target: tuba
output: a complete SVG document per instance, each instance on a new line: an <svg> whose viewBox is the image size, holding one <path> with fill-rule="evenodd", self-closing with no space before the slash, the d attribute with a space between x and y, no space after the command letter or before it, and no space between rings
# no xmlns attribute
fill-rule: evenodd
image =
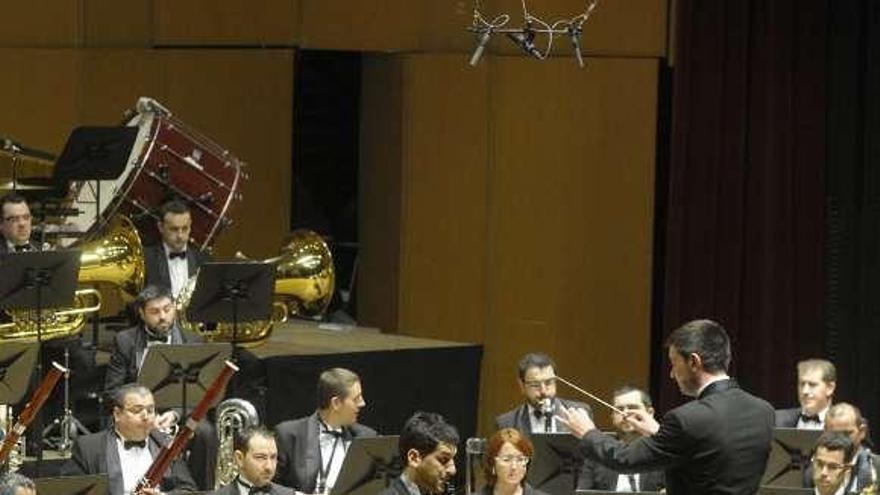
<svg viewBox="0 0 880 495"><path fill-rule="evenodd" d="M274 325L285 321L289 315L306 316L317 316L323 313L332 298L334 288L335 274L332 256L328 246L320 236L312 231L298 230L293 233L291 239L281 250L282 255L262 261L276 266L276 277L274 289L274 301L270 320L238 323L235 339L237 343L245 345L257 345L263 343L270 335ZM186 312L191 300L197 278L197 274L188 281L178 298L177 303L178 322L183 329L199 334L208 342L231 342L233 335L232 324L220 323L215 327L187 320Z"/></svg>
<svg viewBox="0 0 880 495"><path fill-rule="evenodd" d="M99 237L79 245L81 263L78 278L80 284L96 283L107 284L117 287L126 295L134 297L143 285L144 275L143 251L139 236L132 223L126 217L117 217ZM41 334L43 340L65 337L75 335L82 329L86 322L87 315L101 310L102 294L94 288L76 290L73 308L57 310L47 309L42 311ZM11 309L6 311L10 321L0 324L0 340L37 338L37 324L36 311Z"/></svg>
<svg viewBox="0 0 880 495"><path fill-rule="evenodd" d="M234 459L234 442L235 436L247 427L259 425L259 418L254 405L244 399L233 398L222 401L216 408L216 427L218 439L218 452L215 473L215 490L234 481L239 472Z"/></svg>

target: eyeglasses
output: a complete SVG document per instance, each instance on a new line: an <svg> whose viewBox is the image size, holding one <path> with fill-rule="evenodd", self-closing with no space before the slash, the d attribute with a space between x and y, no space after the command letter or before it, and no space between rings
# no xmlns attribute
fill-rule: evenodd
<svg viewBox="0 0 880 495"><path fill-rule="evenodd" d="M135 406L128 408L124 408L122 409L132 415L136 416L145 413L149 416L155 415L156 411L155 406Z"/></svg>
<svg viewBox="0 0 880 495"><path fill-rule="evenodd" d="M821 472L824 468L831 472L836 472L844 470L850 468L851 466L847 464L841 464L833 462L828 462L815 458L810 459L814 469Z"/></svg>
<svg viewBox="0 0 880 495"><path fill-rule="evenodd" d="M533 389L539 390L543 388L548 388L556 385L556 378L554 377L542 380L534 380L525 382L526 387Z"/></svg>
<svg viewBox="0 0 880 495"><path fill-rule="evenodd" d="M528 465L530 461L530 457L525 456L507 455L502 456L496 456L495 459L499 462L506 465L514 465L524 466Z"/></svg>

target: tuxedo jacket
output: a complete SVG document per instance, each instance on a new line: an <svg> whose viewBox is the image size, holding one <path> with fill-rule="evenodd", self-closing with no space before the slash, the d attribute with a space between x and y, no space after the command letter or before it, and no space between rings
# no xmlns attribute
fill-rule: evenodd
<svg viewBox="0 0 880 495"><path fill-rule="evenodd" d="M10 252L8 248L6 238L0 235L0 255L10 254ZM32 241L28 241L29 251L38 251L38 245Z"/></svg>
<svg viewBox="0 0 880 495"><path fill-rule="evenodd" d="M524 403L516 408L500 415L496 419L496 425L497 429L508 428L514 428L528 435L532 434L531 427L531 422L529 416L529 410L527 404ZM590 407L586 404L580 402L557 398L553 402L554 414L559 415L560 405L564 405L567 408L581 408L586 410L588 414L592 417L592 412ZM557 428L559 432L566 432L568 431L562 424L557 421Z"/></svg>
<svg viewBox="0 0 880 495"><path fill-rule="evenodd" d="M381 491L378 495L411 495L409 491L404 483L399 477L395 477L386 488Z"/></svg>
<svg viewBox="0 0 880 495"><path fill-rule="evenodd" d="M798 408L780 409L775 410L775 426L782 428L796 428L800 418L801 408L797 407Z"/></svg>
<svg viewBox="0 0 880 495"><path fill-rule="evenodd" d="M220 488L209 493L212 495L240 495L237 482L234 481L226 486ZM269 495L294 495L294 490L275 483L271 483L270 488Z"/></svg>
<svg viewBox="0 0 880 495"><path fill-rule="evenodd" d="M124 485L117 444L117 436L111 428L99 432L78 437L74 443L72 450L72 456L62 467L62 475L70 476L92 474L107 474L109 479L109 487L108 494L113 495L123 495ZM162 492L183 493L195 491L196 486L185 463L179 458L173 461L171 467L164 477L160 485ZM162 433L154 431L149 435L147 444L154 461L159 453L162 446L170 443L170 439Z"/></svg>
<svg viewBox="0 0 880 495"><path fill-rule="evenodd" d="M168 266L168 258L162 243L144 248L145 276L145 286L150 285L154 285L171 290L171 281ZM195 274L200 266L210 260L210 256L189 245L187 245L186 255L188 271L188 276L191 277Z"/></svg>
<svg viewBox="0 0 880 495"><path fill-rule="evenodd" d="M578 480L578 489L615 491L617 486L619 472L608 468L592 460L587 460L585 463ZM663 471L647 471L643 472L639 472L639 491L659 491L665 487L664 476Z"/></svg>
<svg viewBox="0 0 880 495"><path fill-rule="evenodd" d="M147 336L142 324L119 332L115 336L110 361L106 369L104 389L106 393L112 393L115 389L124 384L136 381L138 373L138 368L147 346ZM202 342L201 336L180 329L175 324L170 331L172 344L197 343Z"/></svg>
<svg viewBox="0 0 880 495"><path fill-rule="evenodd" d="M283 485L305 493L315 493L317 477L320 468L325 461L321 459L319 436L321 426L319 421L317 411L309 416L279 423L276 427L278 454L278 463L275 481ZM359 437L373 437L377 435L376 431L368 427L356 423L343 429L343 433L348 440Z"/></svg>
<svg viewBox="0 0 880 495"><path fill-rule="evenodd" d="M670 411L664 416L658 432L652 436L638 439L627 445L596 430L589 431L579 442L579 448L584 455L612 469L623 472L665 469L666 492L670 495L752 495L757 491L766 465L773 433L774 410L767 402L744 391L731 379L711 383L702 393L700 397Z"/></svg>

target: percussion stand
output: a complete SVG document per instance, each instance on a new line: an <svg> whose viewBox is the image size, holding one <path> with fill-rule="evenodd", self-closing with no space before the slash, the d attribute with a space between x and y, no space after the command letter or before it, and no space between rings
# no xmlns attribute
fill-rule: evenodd
<svg viewBox="0 0 880 495"><path fill-rule="evenodd" d="M47 437L56 427L60 428L60 438L58 442L54 447L61 453L65 455L69 454L72 447L72 440L78 435L91 433L73 414L70 406L69 373L64 373L64 409L62 418L57 418L43 430L43 438ZM64 365L66 369L70 370L69 349L65 345L64 354Z"/></svg>

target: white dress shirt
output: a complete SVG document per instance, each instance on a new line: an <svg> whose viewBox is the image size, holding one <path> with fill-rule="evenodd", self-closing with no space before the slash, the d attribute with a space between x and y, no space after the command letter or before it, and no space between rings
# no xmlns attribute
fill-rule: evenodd
<svg viewBox="0 0 880 495"><path fill-rule="evenodd" d="M137 447L133 447L126 450L123 445L123 440L118 433L116 442L123 478L124 495L129 495L134 491L138 483L143 477L152 464L153 460L152 455L147 444L144 448Z"/></svg>
<svg viewBox="0 0 880 495"><path fill-rule="evenodd" d="M324 493L329 493L337 480L344 458L345 458L350 441L343 437L339 437L326 431L324 426L320 426L319 441L321 452L321 464L319 467L319 483L322 475L326 476L324 483ZM331 430L342 433L342 429L337 429L331 428Z"/></svg>
<svg viewBox="0 0 880 495"><path fill-rule="evenodd" d="M172 294L176 300L181 291L187 283L189 276L187 257L170 259L169 255L173 251L168 245L163 243L163 245L167 261Z"/></svg>

